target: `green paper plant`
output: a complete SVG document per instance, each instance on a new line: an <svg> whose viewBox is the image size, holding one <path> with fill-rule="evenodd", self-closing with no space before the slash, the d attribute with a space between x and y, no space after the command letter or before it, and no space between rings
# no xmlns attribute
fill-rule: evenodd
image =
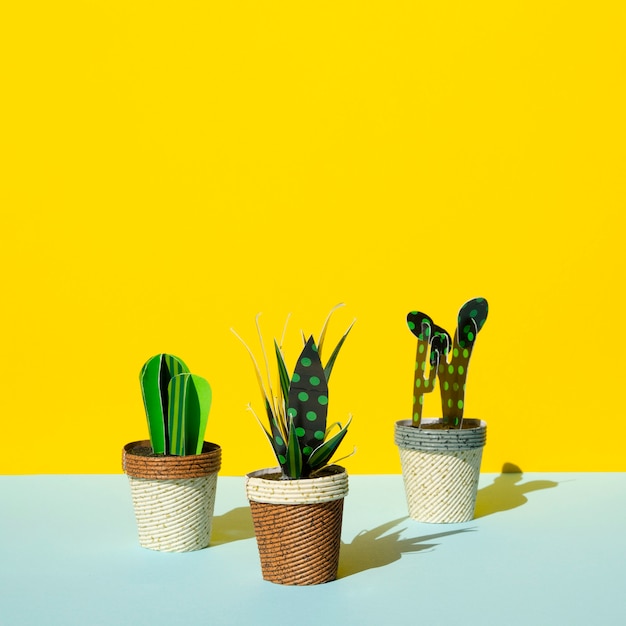
<svg viewBox="0 0 626 626"><path fill-rule="evenodd" d="M333 313L341 304L333 308L325 321L317 345L312 335L307 339L303 336L304 347L298 358L292 376L289 375L281 343L274 340L274 348L277 370L277 385L273 387L265 348L257 317L256 323L266 368L266 380L262 375L253 353L237 333L233 332L242 343L252 359L260 388L270 429L265 428L250 406L249 407L261 425L271 445L282 471L282 479L291 480L310 477L327 465L344 438L351 421L351 415L345 425L337 422L327 427L328 404L329 400L328 384L337 356L354 323L349 326L332 352L325 365L322 364L322 351L329 321Z"/></svg>
<svg viewBox="0 0 626 626"><path fill-rule="evenodd" d="M439 377L442 406L442 423L445 428L462 428L467 375L470 359L477 335L485 323L488 313L488 304L486 298L475 298L465 303L459 310L454 341L446 330L435 324L427 314L417 311L410 312L407 316L407 325L418 341L415 368L412 425L419 428L421 424L424 394L434 391L435 379Z"/></svg>
<svg viewBox="0 0 626 626"><path fill-rule="evenodd" d="M141 369L140 381L153 452L158 454L184 456L201 453L212 399L212 392L209 383L204 378L190 373L184 362L179 358L170 354L159 354L150 358Z"/></svg>

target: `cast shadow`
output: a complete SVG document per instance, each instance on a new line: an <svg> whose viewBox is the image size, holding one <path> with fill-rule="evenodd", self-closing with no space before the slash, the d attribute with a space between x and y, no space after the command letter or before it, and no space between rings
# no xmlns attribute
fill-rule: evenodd
<svg viewBox="0 0 626 626"><path fill-rule="evenodd" d="M255 536L251 513L249 506L241 506L233 509L222 515L213 517L211 537L211 546L215 546L241 540L250 539Z"/></svg>
<svg viewBox="0 0 626 626"><path fill-rule="evenodd" d="M545 480L536 480L519 484L523 477L522 469L511 463L504 463L501 475L495 478L492 484L482 488L478 491L474 518L478 518L513 509L528 503L526 494L543 489L553 488L557 486L557 482Z"/></svg>
<svg viewBox="0 0 626 626"><path fill-rule="evenodd" d="M370 530L363 530L349 543L342 542L341 547L338 574L338 578L344 578L368 570L388 565L400 559L404 554L415 553L432 549L438 545L437 543L427 543L435 539L475 530L466 528L417 537L399 538L405 528L385 534L395 526L409 518L403 517L378 526Z"/></svg>

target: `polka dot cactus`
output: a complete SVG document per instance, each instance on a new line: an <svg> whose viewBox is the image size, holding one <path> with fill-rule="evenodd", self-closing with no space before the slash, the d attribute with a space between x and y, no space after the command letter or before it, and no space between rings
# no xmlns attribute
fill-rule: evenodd
<svg viewBox="0 0 626 626"><path fill-rule="evenodd" d="M482 328L488 316L488 304L486 298L475 298L467 302L460 308L457 320L457 327L453 342L445 330L437 326L427 314L414 311L408 314L407 321L409 328L418 340L414 385L413 426L419 426L421 421L423 400L422 394L433 390L435 376L439 377L440 385L443 423L451 427L460 428L462 424L466 384L469 362L477 334ZM426 353L430 353L430 371L428 379L421 378L425 367ZM430 381L430 386L425 385L426 380Z"/></svg>

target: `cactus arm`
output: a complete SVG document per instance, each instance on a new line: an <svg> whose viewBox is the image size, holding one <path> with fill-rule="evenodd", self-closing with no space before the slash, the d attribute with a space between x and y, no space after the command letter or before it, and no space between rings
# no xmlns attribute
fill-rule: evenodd
<svg viewBox="0 0 626 626"><path fill-rule="evenodd" d="M468 301L460 308L457 321L457 327L454 338L452 357L450 363L441 363L439 371L441 390L443 423L451 427L461 428L465 404L465 393L468 370L470 359L477 335L482 328L488 316L488 304L486 298L476 298Z"/></svg>
<svg viewBox="0 0 626 626"><path fill-rule="evenodd" d="M437 373L437 369L443 349L443 344L437 339L436 331L444 331L434 324L433 320L427 314L412 310L407 316L407 325L409 329L418 339L413 384L413 402L412 423L413 427L419 427L421 423L424 397L424 393L429 393L434 390ZM428 359L431 366L427 376L426 372L426 365ZM428 356L430 347L430 356Z"/></svg>
<svg viewBox="0 0 626 626"><path fill-rule="evenodd" d="M171 379L175 375L189 371L185 363L178 357L168 354L159 354L149 358L140 371L140 382L147 419L151 444L154 452L158 454L169 454L168 396L168 386Z"/></svg>
<svg viewBox="0 0 626 626"><path fill-rule="evenodd" d="M188 373L184 373L173 377L169 383L168 390L170 398L168 417L170 436L170 454L182 456L201 452L212 397L210 385L204 378Z"/></svg>

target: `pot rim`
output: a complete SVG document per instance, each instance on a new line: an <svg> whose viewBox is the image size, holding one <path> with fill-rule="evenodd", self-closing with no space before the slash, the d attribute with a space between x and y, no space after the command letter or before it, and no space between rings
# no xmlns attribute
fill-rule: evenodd
<svg viewBox="0 0 626 626"><path fill-rule="evenodd" d="M141 440L128 443L123 447L122 462L123 470L129 477L134 478L161 480L166 480L186 478L200 478L218 472L221 466L221 448L217 443L203 441L203 450L201 454L180 456L172 455L157 455L151 456L135 453L138 448L151 448L150 440Z"/></svg>
<svg viewBox="0 0 626 626"><path fill-rule="evenodd" d="M289 505L304 504L316 504L344 498L348 492L348 473L341 465L330 465L326 468L334 468L331 474L309 478L286 480L273 480L263 477L269 474L281 473L280 467L266 468L254 471L246 475L245 487L247 496L250 501L272 504L285 504Z"/></svg>

